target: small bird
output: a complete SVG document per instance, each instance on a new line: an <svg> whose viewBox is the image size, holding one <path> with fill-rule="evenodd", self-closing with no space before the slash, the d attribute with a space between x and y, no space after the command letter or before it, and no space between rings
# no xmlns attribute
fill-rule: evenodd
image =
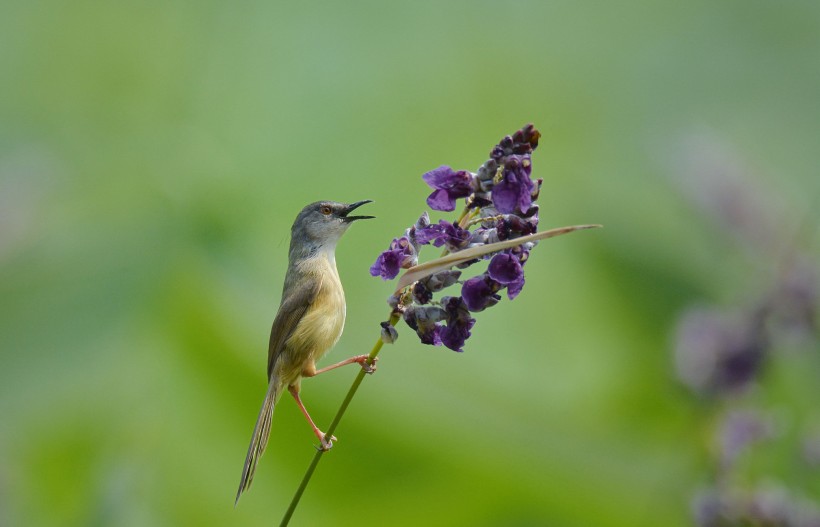
<svg viewBox="0 0 820 527"><path fill-rule="evenodd" d="M335 262L335 249L338 241L354 221L373 218L373 216L351 216L350 212L372 200L364 200L352 204L324 201L309 204L299 213L292 227L288 266L280 306L273 323L269 343L267 371L269 386L255 426L245 461L235 503L252 482L256 466L267 445L274 407L285 389L291 393L321 443L321 450L328 450L336 438L325 439L325 434L315 425L300 398L301 377L311 377L347 364L357 363L370 374L375 369L367 363L368 355L359 355L317 370L316 363L336 344L342 333L345 320L346 308L344 293Z"/></svg>

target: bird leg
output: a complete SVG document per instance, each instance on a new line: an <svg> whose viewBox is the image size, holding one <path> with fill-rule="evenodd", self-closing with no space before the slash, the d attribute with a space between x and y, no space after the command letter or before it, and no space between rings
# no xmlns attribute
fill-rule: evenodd
<svg viewBox="0 0 820 527"><path fill-rule="evenodd" d="M288 390L294 398L299 407L312 428L314 433L320 441L321 445L320 449L326 451L333 447L333 441L339 440L334 436L329 437L331 438L326 439L324 434L315 424L301 400L299 394L298 388L294 386L289 386Z"/></svg>
<svg viewBox="0 0 820 527"><path fill-rule="evenodd" d="M371 374L376 371L376 362L379 357L375 358L373 364L368 364L369 355L358 355L345 360L344 360L332 365L317 370L311 371L307 370L302 372L303 377L311 377L346 365L355 363L359 364L366 373Z"/></svg>

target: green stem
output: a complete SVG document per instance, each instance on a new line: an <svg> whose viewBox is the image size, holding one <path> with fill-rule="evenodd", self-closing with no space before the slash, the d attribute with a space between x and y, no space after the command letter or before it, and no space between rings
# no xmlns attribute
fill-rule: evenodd
<svg viewBox="0 0 820 527"><path fill-rule="evenodd" d="M312 460L279 526L287 526L322 456L327 450L318 449ZM329 441L340 422L346 410L364 378L366 374L363 368L357 375L346 396L336 414L330 426L327 430L324 437L325 441ZM368 357L367 363L372 366L383 345L381 338L376 342ZM398 322L400 315L392 313L389 322L393 327Z"/></svg>

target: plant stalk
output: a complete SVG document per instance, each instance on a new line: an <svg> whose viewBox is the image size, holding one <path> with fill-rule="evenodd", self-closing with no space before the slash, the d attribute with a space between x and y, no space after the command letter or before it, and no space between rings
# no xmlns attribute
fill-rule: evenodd
<svg viewBox="0 0 820 527"><path fill-rule="evenodd" d="M323 454L328 451L318 448L309 466L300 483L280 524L281 527L287 526ZM346 410L367 373L362 368L359 372L353 382L346 396L326 432L324 437L325 441L329 441L340 422ZM380 337L370 352L367 360L367 364L372 366L383 345L383 342ZM400 314L391 314L389 321L390 325L395 326L399 319Z"/></svg>

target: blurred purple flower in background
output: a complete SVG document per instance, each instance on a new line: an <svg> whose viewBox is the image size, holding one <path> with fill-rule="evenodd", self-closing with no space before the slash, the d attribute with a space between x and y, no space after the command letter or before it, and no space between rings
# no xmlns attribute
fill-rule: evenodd
<svg viewBox="0 0 820 527"><path fill-rule="evenodd" d="M752 317L748 319L728 313L705 309L693 309L682 315L679 323L675 353L677 372L680 378L688 387L697 392L706 393L725 392L744 388L755 380L762 366L767 348L767 342L762 330L760 317Z"/></svg>
<svg viewBox="0 0 820 527"><path fill-rule="evenodd" d="M723 421L720 436L721 451L723 470L729 470L741 454L755 443L770 438L773 434L773 425L770 420L758 412L751 410L736 410L730 412Z"/></svg>
<svg viewBox="0 0 820 527"><path fill-rule="evenodd" d="M715 445L709 449L713 484L694 496L692 514L698 527L778 526L789 527L820 527L820 507L804 494L813 488L798 476L788 486L777 482L773 475L756 473L758 481L747 481L744 461L752 460L767 443L775 443L780 460L798 460L799 466L790 466L784 473L798 474L811 464L812 435L799 440L801 421L817 420L816 405L801 402L788 408L792 430L777 430L773 425L767 397L769 371L794 374L792 361L801 349L812 350L817 368L818 330L818 275L810 254L799 246L800 237L792 234L797 228L789 223L789 215L774 193L760 190L731 152L713 136L697 136L687 141L684 158L676 163L674 182L699 209L699 217L712 219L730 243L743 248L758 268L769 270L769 277L750 279L742 306L687 308L678 319L674 351L676 372L680 381L698 395L714 415ZM782 391L783 377L775 381L775 391ZM791 385L786 393L801 393ZM789 381L800 381L795 375Z"/></svg>

